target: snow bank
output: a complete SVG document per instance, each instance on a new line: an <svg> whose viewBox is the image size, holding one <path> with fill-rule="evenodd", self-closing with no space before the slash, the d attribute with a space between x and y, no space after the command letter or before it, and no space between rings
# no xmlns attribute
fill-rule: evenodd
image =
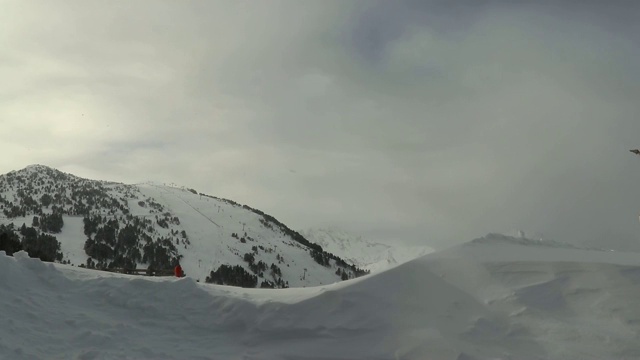
<svg viewBox="0 0 640 360"><path fill-rule="evenodd" d="M19 252L14 259L0 253L0 331L0 358L23 359L57 358L82 359L431 359L439 360L490 359L640 359L640 308L636 305L640 295L640 256L633 254L538 246L506 241L486 241L473 243L429 255L378 274L323 287L279 290L244 289L196 283L192 279L150 278L104 273L62 265L44 264Z"/></svg>

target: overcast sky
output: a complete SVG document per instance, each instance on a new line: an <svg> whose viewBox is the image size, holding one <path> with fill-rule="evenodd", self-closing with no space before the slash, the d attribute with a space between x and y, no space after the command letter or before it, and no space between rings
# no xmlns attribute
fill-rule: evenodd
<svg viewBox="0 0 640 360"><path fill-rule="evenodd" d="M48 1L0 0L0 174L38 163L89 178L133 183L148 180L177 184L260 208L295 229L333 226L373 239L443 247L494 232L524 231L532 236L613 248L640 250L640 158L627 151L640 145L640 1L538 1L536 5L514 5L517 1L293 1Z"/></svg>

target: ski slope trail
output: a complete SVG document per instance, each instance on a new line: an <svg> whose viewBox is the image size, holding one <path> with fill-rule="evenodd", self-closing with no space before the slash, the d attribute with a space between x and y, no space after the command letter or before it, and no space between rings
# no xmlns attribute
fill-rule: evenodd
<svg viewBox="0 0 640 360"><path fill-rule="evenodd" d="M349 281L317 287L282 289L245 289L198 283L192 279L150 278L106 273L57 264L46 264L17 252L15 258L0 255L0 306L6 311L0 312L0 358L21 359L59 358L88 359L344 359L488 360L492 359L571 360L640 359L640 308L636 305L640 294L640 254L586 250L492 235L467 244L431 254L382 272Z"/></svg>
<svg viewBox="0 0 640 360"><path fill-rule="evenodd" d="M218 227L222 227L214 221L214 220L207 216L188 202L188 201L181 197L177 194L169 191L167 188L158 186L152 184L151 186L155 187L160 193L162 197L166 203L176 203L174 202L167 201L165 194L176 198L181 201L210 222ZM174 210L170 206L169 210Z"/></svg>

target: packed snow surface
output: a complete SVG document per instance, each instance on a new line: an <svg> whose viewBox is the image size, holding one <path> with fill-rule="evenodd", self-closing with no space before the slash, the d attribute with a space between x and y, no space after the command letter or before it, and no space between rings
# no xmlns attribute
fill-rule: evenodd
<svg viewBox="0 0 640 360"><path fill-rule="evenodd" d="M0 359L412 359L451 360L474 359L599 359L640 359L640 254L580 249L493 235L466 244L424 256L386 271L339 283L317 287L282 289L246 289L198 283L192 278L151 278L100 272L64 265L43 263L20 252L11 257L0 255Z"/></svg>

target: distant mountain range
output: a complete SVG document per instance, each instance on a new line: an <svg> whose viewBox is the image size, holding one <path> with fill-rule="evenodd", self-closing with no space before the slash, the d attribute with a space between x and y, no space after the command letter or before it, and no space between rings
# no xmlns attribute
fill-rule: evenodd
<svg viewBox="0 0 640 360"><path fill-rule="evenodd" d="M406 262L434 251L433 248L426 246L406 246L386 244L378 242L373 242L339 229L325 228L313 228L299 232L310 241L320 245L327 251L338 254L348 262L360 268L375 272L383 270Z"/></svg>
<svg viewBox="0 0 640 360"><path fill-rule="evenodd" d="M10 253L18 247L43 260L56 261L90 268L125 271L140 269L158 272L170 271L179 261L187 276L200 281L247 287L300 287L327 284L360 276L368 272L357 265L352 253L347 259L341 257L339 249L352 250L358 246L347 247L345 239L339 238L341 246L334 246L326 237L317 239L325 242L316 243L259 210L228 200L200 193L196 190L154 183L128 185L112 182L84 179L43 165L34 165L0 176L0 249ZM379 261L397 262L396 253ZM357 261L357 264L368 265L373 257Z"/></svg>

